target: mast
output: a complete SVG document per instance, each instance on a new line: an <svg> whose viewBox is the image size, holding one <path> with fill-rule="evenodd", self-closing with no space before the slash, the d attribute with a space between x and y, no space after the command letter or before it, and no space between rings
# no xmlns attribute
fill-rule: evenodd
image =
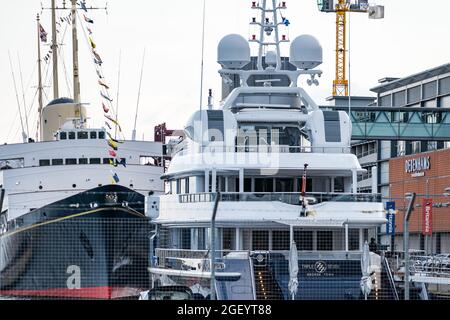
<svg viewBox="0 0 450 320"><path fill-rule="evenodd" d="M58 51L57 53L58 46L57 41L56 20L56 9L55 0L52 0L52 9L51 7L52 13L52 42L51 46L53 57L53 87L54 99L58 99L59 97L59 90L58 69Z"/></svg>
<svg viewBox="0 0 450 320"><path fill-rule="evenodd" d="M42 90L43 92L42 79L41 58L41 48L40 27L40 17L38 13L37 16L37 24L38 52L38 104L39 102L38 111L39 116L38 125L38 130L37 134L41 139L43 134L42 131L42 115L43 103L43 99Z"/></svg>
<svg viewBox="0 0 450 320"><path fill-rule="evenodd" d="M76 6L77 4L76 0L71 0L72 6L71 12L72 18L72 32L73 54L73 81L74 99L75 103L80 104L80 90L79 73L78 50L77 24L76 20L77 10ZM80 117L82 117L82 113L80 111ZM83 123L83 119L82 120Z"/></svg>

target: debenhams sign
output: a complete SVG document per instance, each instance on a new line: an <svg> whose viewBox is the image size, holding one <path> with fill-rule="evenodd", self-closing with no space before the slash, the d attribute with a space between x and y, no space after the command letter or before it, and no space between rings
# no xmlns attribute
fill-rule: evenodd
<svg viewBox="0 0 450 320"><path fill-rule="evenodd" d="M427 171L431 169L431 164L430 157L422 157L420 158L408 160L405 161L405 172L407 173L411 173L413 178L414 177L420 177L425 175L425 171Z"/></svg>

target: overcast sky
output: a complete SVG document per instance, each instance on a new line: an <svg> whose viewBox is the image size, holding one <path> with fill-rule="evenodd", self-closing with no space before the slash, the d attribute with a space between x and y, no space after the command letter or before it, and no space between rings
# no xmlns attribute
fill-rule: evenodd
<svg viewBox="0 0 450 320"><path fill-rule="evenodd" d="M87 15L95 21L91 28L98 52L104 61L103 68L112 97L116 100L119 51L122 53L121 81L119 103L119 118L128 139L133 128L143 50L147 50L137 126L139 138L153 139L153 127L165 121L170 129L182 128L192 112L199 108L201 45L202 0L125 0L87 0L88 6L101 6L108 2L108 15L103 11L93 11ZM369 89L377 85L378 79L388 76L402 77L450 62L450 18L450 0L378 0L377 4L386 5L386 17L382 20L369 20L366 14L357 13L350 16L351 83L353 95L370 95ZM27 110L31 107L37 84L36 62L37 58L36 29L36 14L41 12L41 0L1 1L0 13L0 143L20 141L20 124L15 92L8 57L9 50L13 61L20 102L23 101L17 55L20 55ZM205 52L205 98L208 88L213 88L216 97L214 102L219 102L221 80L217 72L219 66L216 62L216 47L221 38L229 33L239 33L248 38L250 30L248 23L255 12L250 9L250 0L207 0L207 12ZM318 103L324 103L326 97L330 96L335 67L334 51L335 47L335 15L318 12L316 0L287 0L288 8L286 15L291 22L289 37L293 40L297 35L308 33L318 38L324 48L324 64L320 67L324 72L319 87L306 88ZM80 29L80 69L82 102L90 103L88 109L92 127L103 125L98 85L94 67L89 54L89 47ZM71 82L71 34L68 28L63 47L66 73L62 62L60 66L60 96L72 96L72 91L68 89L67 82ZM34 134L36 126L37 104L36 100L29 116L29 130ZM51 15L47 9L42 14L42 24L51 37ZM52 90L49 86L46 90L45 103L52 99ZM50 6L50 0L42 0L43 6ZM289 48L286 44L283 50L286 54ZM48 51L48 47L43 47L43 55ZM50 76L46 85L52 84ZM59 12L60 16L70 12ZM44 72L48 68L44 62ZM306 86L304 79L301 84Z"/></svg>

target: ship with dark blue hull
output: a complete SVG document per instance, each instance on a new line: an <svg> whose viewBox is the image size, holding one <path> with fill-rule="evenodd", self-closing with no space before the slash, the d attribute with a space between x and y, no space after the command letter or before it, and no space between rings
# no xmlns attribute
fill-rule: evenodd
<svg viewBox="0 0 450 320"><path fill-rule="evenodd" d="M148 220L144 215L144 196L123 186L111 185L93 189L45 206L9 222L6 232L1 236L0 290L0 295L34 298L89 298L100 299L123 298L136 296L149 285L148 268L149 238L151 227Z"/></svg>

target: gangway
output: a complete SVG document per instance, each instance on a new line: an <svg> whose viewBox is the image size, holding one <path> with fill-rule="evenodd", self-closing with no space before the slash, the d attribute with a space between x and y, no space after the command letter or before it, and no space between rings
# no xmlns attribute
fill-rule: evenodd
<svg viewBox="0 0 450 320"><path fill-rule="evenodd" d="M450 109L444 108L421 108L399 107L389 107L375 106L365 107L357 106L349 108L348 106L323 106L319 108L324 110L329 109L337 111L351 111L351 120L353 125L352 140L389 140L420 141L450 141Z"/></svg>

